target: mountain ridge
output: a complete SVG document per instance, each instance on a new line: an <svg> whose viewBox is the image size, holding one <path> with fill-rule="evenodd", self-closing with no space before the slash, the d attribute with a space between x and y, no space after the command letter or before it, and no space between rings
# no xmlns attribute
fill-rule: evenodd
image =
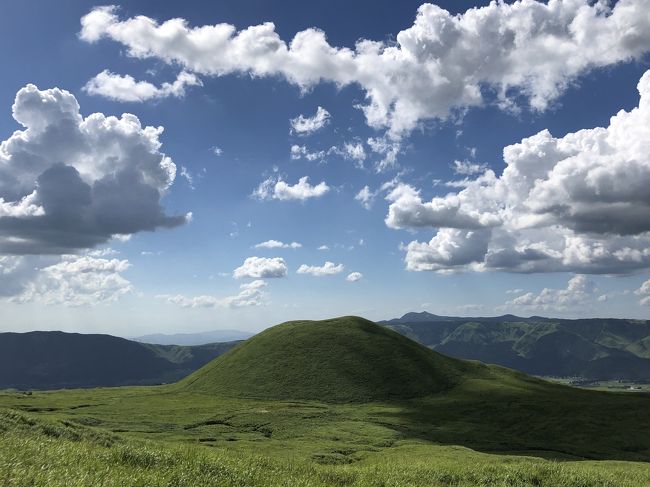
<svg viewBox="0 0 650 487"><path fill-rule="evenodd" d="M527 318L508 315L493 317L462 317L440 316L425 312L418 312L378 323L431 349L452 357L492 363L534 375L566 377L589 380L626 380L643 382L650 380L650 321L632 319L592 318L571 320L533 316ZM142 343L109 335L56 332L9 333L0 333L0 388L41 389L170 383L192 373L234 346L236 342L219 343L196 346L182 346ZM53 349L60 349L57 356Z"/></svg>
<svg viewBox="0 0 650 487"><path fill-rule="evenodd" d="M572 319L549 318L534 316L525 318L509 315L494 317L439 317L429 314L407 313L400 318L384 321L380 323L432 349L454 357L478 360L520 370L529 374L549 376L579 377L591 380L650 380L650 320L604 318Z"/></svg>
<svg viewBox="0 0 650 487"><path fill-rule="evenodd" d="M237 342L211 344L193 347L158 345L145 344L110 335L70 333L58 331L35 331L23 333L0 333L0 389L49 389L91 387L103 387L127 385L146 385L176 381L233 347Z"/></svg>

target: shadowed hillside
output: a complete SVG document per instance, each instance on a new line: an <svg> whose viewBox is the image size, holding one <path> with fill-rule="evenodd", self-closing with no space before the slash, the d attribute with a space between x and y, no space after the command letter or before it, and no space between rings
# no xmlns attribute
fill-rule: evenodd
<svg viewBox="0 0 650 487"><path fill-rule="evenodd" d="M57 332L30 332L26 333L0 333L0 388L35 389L47 389L154 384L176 381L197 369L234 346L236 342L211 344L193 347L152 345L139 343L108 335L92 335Z"/></svg>

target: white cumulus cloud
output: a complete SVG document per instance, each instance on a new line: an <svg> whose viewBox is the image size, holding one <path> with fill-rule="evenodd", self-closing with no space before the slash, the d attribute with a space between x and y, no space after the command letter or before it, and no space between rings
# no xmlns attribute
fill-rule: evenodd
<svg viewBox="0 0 650 487"><path fill-rule="evenodd" d="M385 137L370 137L367 141L371 151L382 156L380 160L375 163L375 170L377 173L381 173L397 167L397 157L401 151L401 142L392 141Z"/></svg>
<svg viewBox="0 0 650 487"><path fill-rule="evenodd" d="M309 161L322 161L330 152L329 150L327 151L322 150L318 151L311 151L304 145L300 146L295 144L290 147L290 156L292 160L305 159Z"/></svg>
<svg viewBox="0 0 650 487"><path fill-rule="evenodd" d="M522 294L507 302L506 306L525 308L540 310L564 310L587 304L595 298L595 285L585 275L576 275L569 280L566 289L558 289L544 288L541 292L537 294L530 292Z"/></svg>
<svg viewBox="0 0 650 487"><path fill-rule="evenodd" d="M158 295L156 298L165 300L166 302L186 308L237 308L253 306L258 306L266 304L266 294L264 290L267 285L265 281L259 279L254 281L240 285L240 292L233 296L229 296L221 298L209 295L203 295L188 297L180 294L174 295Z"/></svg>
<svg viewBox="0 0 650 487"><path fill-rule="evenodd" d="M501 221L492 207L475 208L464 202L465 193L434 198L429 202L422 202L419 191L407 184L400 183L387 195L386 199L391 202L388 214L385 221L387 226L391 228L442 227L469 229L478 229L498 225Z"/></svg>
<svg viewBox="0 0 650 487"><path fill-rule="evenodd" d="M115 101L126 102L142 102L154 99L166 98L171 96L181 98L185 96L185 89L189 86L201 86L202 82L196 75L183 71L178 75L176 80L172 83L165 82L159 87L147 81L137 81L130 75L123 76L104 70L88 81L83 89L89 94L102 96Z"/></svg>
<svg viewBox="0 0 650 487"><path fill-rule="evenodd" d="M641 305L650 305L650 280L646 280L641 286L641 287L634 292L640 297L640 301L639 301Z"/></svg>
<svg viewBox="0 0 650 487"><path fill-rule="evenodd" d="M39 269L33 279L26 283L21 292L10 299L16 303L39 302L49 305L82 306L87 306L117 301L121 297L133 291L133 287L129 281L123 277L122 273L130 267L128 260L98 258L87 256L64 255L59 262Z"/></svg>
<svg viewBox="0 0 650 487"><path fill-rule="evenodd" d="M356 166L361 169L364 167L364 161L366 160L367 156L364 146L361 142L348 142L343 145L343 149L341 151L342 155L347 159L354 161Z"/></svg>
<svg viewBox="0 0 650 487"><path fill-rule="evenodd" d="M244 278L253 278L257 279L272 278L279 278L287 276L287 266L283 258L277 257L273 258L269 258L253 256L245 259L244 263L233 271L233 277L237 279Z"/></svg>
<svg viewBox="0 0 650 487"><path fill-rule="evenodd" d="M581 130L556 139L547 129L503 150L506 167L500 177L489 169L473 180L467 180L459 191L424 202L419 191L409 185L398 184L388 196L390 203L386 224L392 228L438 228L437 233L429 243L412 242L406 246L407 268L414 270L494 269L521 272L543 272L566 271L578 273L622 274L650 267L650 156L650 70L639 80L638 89L641 97L638 106L630 111L622 110L612 117L608 126Z"/></svg>
<svg viewBox="0 0 650 487"><path fill-rule="evenodd" d="M338 274L344 271L344 267L343 264L335 264L327 260L322 266L310 266L303 264L298 268L297 273L300 274L309 274L314 276L319 277Z"/></svg>
<svg viewBox="0 0 650 487"><path fill-rule="evenodd" d="M469 176L482 173L487 169L487 165L468 161L463 161L455 160L452 166L452 168L456 174L462 175Z"/></svg>
<svg viewBox="0 0 650 487"><path fill-rule="evenodd" d="M142 126L138 118L131 114L124 114L119 118L98 113L83 117L76 99L71 93L57 88L42 90L31 84L19 90L12 108L13 118L25 129L16 131L0 144L0 253L19 254L65 254L104 243L117 235L129 235L162 227L173 227L185 223L186 216L166 216L160 201L175 179L176 167L172 160L162 152L159 138L163 131L162 127Z"/></svg>
<svg viewBox="0 0 650 487"><path fill-rule="evenodd" d="M299 200L303 201L312 198L317 198L322 196L329 192L330 188L325 182L321 182L316 185L311 185L307 176L300 178L296 184L292 185L288 184L284 180L275 178L269 178L261 183L253 193L254 196L262 200L274 199L283 200Z"/></svg>
<svg viewBox="0 0 650 487"><path fill-rule="evenodd" d="M375 192L371 191L368 185L366 185L356 194L354 199L359 202L364 208L369 210L372 206L373 203L376 196Z"/></svg>
<svg viewBox="0 0 650 487"><path fill-rule="evenodd" d="M584 0L553 0L548 2L522 0L509 3L495 2L454 15L434 4L426 3L419 7L413 25L397 34L394 41L359 40L354 47L333 47L322 30L311 28L299 32L288 42L280 38L272 21L238 30L228 23L193 27L178 17L161 23L143 15L121 20L116 6L96 7L81 19L80 39L92 43L106 37L125 46L128 56L142 59L155 58L197 74L215 76L244 73L259 77L280 76L304 91L321 82L330 82L340 86L358 84L365 93L367 102L361 106L369 126L388 129L391 138L398 138L426 119L443 118L463 109L494 101L506 109L517 107L522 99L535 110L544 110L580 76L594 69L641 58L650 50L650 0L621 0L610 6L608 2Z"/></svg>
<svg viewBox="0 0 650 487"><path fill-rule="evenodd" d="M280 248L285 249L289 248L294 249L302 248L302 244L298 242L285 243L281 241L275 240L268 240L263 242L259 243L254 246L256 248L260 248L273 249Z"/></svg>
<svg viewBox="0 0 650 487"><path fill-rule="evenodd" d="M490 230L462 230L451 228L443 228L428 242L411 241L406 247L406 269L413 271L440 271L445 272L459 268L463 268L481 260L485 256L488 246L490 235Z"/></svg>
<svg viewBox="0 0 650 487"><path fill-rule="evenodd" d="M297 117L290 120L291 132L300 135L309 135L323 128L329 123L331 116L329 112L325 108L318 106L316 113L310 117L306 117L301 114Z"/></svg>
<svg viewBox="0 0 650 487"><path fill-rule="evenodd" d="M346 280L350 282L355 282L360 280L363 278L363 274L359 272L352 272L347 275Z"/></svg>

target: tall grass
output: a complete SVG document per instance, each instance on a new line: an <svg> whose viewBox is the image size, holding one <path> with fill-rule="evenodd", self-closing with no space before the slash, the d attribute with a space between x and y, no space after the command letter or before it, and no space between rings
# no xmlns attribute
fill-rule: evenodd
<svg viewBox="0 0 650 487"><path fill-rule="evenodd" d="M559 462L528 458L481 454L457 447L436 447L413 444L350 465L323 465L285 458L272 458L253 453L231 452L226 449L212 449L194 444L183 445L126 438L89 428L56 421L46 421L18 412L5 412L0 415L2 427L0 434L0 486L51 486L55 487L120 486L184 486L191 487L214 486L361 486L446 486L467 487L471 486L604 487L616 486L635 487L650 485L650 468L644 464L625 462Z"/></svg>

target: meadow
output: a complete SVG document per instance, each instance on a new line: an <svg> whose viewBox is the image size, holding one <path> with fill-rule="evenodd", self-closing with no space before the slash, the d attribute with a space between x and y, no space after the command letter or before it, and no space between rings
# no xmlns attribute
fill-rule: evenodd
<svg viewBox="0 0 650 487"><path fill-rule="evenodd" d="M413 486L417 485L448 486L650 486L650 469L645 463L616 461L592 461L554 455L540 458L540 452L508 454L482 453L467 447L438 444L401 433L390 427L370 422L350 413L349 409L315 404L265 404L223 401L224 418L201 419L193 413L187 412L186 423L166 422L164 418L176 418L182 407L165 414L161 409L148 416L138 409L149 404L163 407L167 403L152 391L129 391L131 399L115 397L114 391L103 390L91 393L92 400L105 401L103 405L80 407L79 401L89 397L78 393L27 396L36 400L29 405L10 393L2 396L3 405L33 409L43 400L52 410L26 413L15 410L0 412L0 486L79 486L98 485L205 486L209 485L320 486ZM382 412L378 406L366 408L367 417ZM218 406L214 401L204 401L203 407ZM302 418L298 428L291 428L296 418Z"/></svg>

